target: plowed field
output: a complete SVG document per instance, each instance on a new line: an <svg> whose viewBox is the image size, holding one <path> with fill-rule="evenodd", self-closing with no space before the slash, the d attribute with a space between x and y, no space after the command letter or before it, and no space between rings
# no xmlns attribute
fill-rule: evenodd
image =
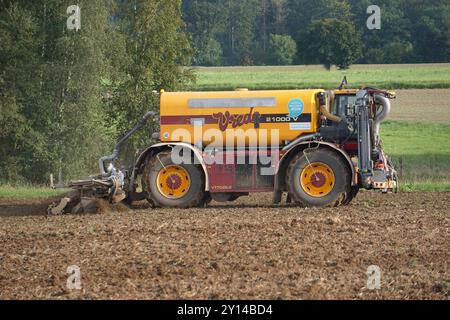
<svg viewBox="0 0 450 320"><path fill-rule="evenodd" d="M362 192L350 206L334 209L305 209L285 206L275 207L270 205L271 194L256 195L241 199L231 204L212 203L207 209L177 210L144 208L131 210L103 209L101 214L47 217L39 203L8 203L4 200L0 206L0 299L74 299L126 299L130 298L167 299L171 298L196 299L379 299L449 299L450 281L449 261L450 237L450 193L411 193L392 195ZM68 276L67 267L77 265L81 273L81 290L69 290L66 285ZM368 290L367 268L372 265L378 266L381 273L380 290Z"/></svg>

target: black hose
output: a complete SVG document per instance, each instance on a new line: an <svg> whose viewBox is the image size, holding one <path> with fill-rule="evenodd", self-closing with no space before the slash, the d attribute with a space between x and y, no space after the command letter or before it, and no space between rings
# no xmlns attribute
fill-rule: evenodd
<svg viewBox="0 0 450 320"><path fill-rule="evenodd" d="M105 162L108 161L112 161L116 160L119 154L121 148L126 141L139 130L143 127L144 127L150 117L154 117L156 114L156 112L150 111L151 112L147 112L135 126L133 129L132 129L116 143L112 154L101 158L99 161L100 172L102 176L108 176L109 174L105 169Z"/></svg>

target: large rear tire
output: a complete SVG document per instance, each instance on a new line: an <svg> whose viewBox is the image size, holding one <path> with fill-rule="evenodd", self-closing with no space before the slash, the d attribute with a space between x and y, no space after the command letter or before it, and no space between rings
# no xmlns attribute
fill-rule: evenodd
<svg viewBox="0 0 450 320"><path fill-rule="evenodd" d="M349 199L351 191L351 171L347 163L335 151L324 149L308 149L293 158L288 167L286 175L286 186L289 194L294 202L307 207L334 207L345 204L346 199Z"/></svg>
<svg viewBox="0 0 450 320"><path fill-rule="evenodd" d="M159 207L182 208L202 207L207 199L205 192L205 178L201 167L194 164L175 164L172 160L170 152L162 152L150 158L145 167L142 178L142 183L144 190L147 194L147 200L154 206Z"/></svg>

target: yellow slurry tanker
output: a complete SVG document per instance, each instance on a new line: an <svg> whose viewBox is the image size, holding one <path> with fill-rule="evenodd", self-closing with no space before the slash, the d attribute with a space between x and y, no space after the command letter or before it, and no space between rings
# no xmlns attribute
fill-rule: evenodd
<svg viewBox="0 0 450 320"><path fill-rule="evenodd" d="M122 201L130 203L147 199L153 206L187 208L207 205L211 201L233 201L252 192L271 192L274 204L281 203L283 194L287 195L287 201L303 206L336 206L348 204L361 188L378 189L384 192L396 191L398 187L396 172L382 148L380 136L380 124L389 114L394 93L372 88L365 88L361 90L340 90L328 91L320 89L302 90L253 91L242 89L226 92L161 92L159 117L160 131L152 136L160 141L151 145L138 156L135 164L126 171L119 171L114 164L125 141L145 124L148 119L158 115L153 112L147 113L137 125L117 143L112 155L99 159L100 175L84 180L70 182L69 186L77 190L77 196L65 199L49 208L49 212L56 214L67 212L82 212L89 198L103 198L115 203Z"/></svg>

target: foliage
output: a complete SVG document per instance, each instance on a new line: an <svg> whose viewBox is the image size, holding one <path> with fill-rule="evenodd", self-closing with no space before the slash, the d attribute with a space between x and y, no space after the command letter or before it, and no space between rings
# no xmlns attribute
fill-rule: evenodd
<svg viewBox="0 0 450 320"><path fill-rule="evenodd" d="M220 61L220 65L263 65L270 59L269 42L270 34L287 35L298 41L297 45L301 52L305 52L304 48L314 46L314 37L300 38L311 25L321 21L333 19L352 24L362 39L358 44L359 57L357 62L366 63L449 62L450 52L450 3L446 0L423 1L419 0L380 0L375 3L370 0L262 0L258 1L216 0L183 0L183 18L193 39L193 43L196 53L195 65L213 65L210 61L201 57L209 56L212 48L221 48L221 58L214 59L214 66ZM368 17L367 8L375 4L381 8L381 29L370 30L366 24ZM328 63L325 61L312 61L303 57L296 63ZM344 36L337 30L332 34L339 39ZM326 47L327 43L321 43L319 47ZM220 51L215 51L218 57Z"/></svg>
<svg viewBox="0 0 450 320"><path fill-rule="evenodd" d="M197 58L195 62L196 65L213 66L217 66L221 65L222 61L223 52L221 46L221 45L217 40L213 39L209 39L204 50L200 51L197 56Z"/></svg>
<svg viewBox="0 0 450 320"><path fill-rule="evenodd" d="M115 140L134 125L144 113L158 105L158 97L152 94L153 89L178 89L187 81L191 79L189 70L183 67L190 63L191 49L183 28L181 17L181 1L140 1L130 2L106 0L78 0L81 11L81 29L77 31L66 29L67 8L74 3L68 0L38 0L31 2L23 0L12 1L0 0L0 104L0 165L2 169L1 181L19 181L42 183L48 180L49 173L61 174L67 179L97 172L97 161L100 156L110 152Z"/></svg>
<svg viewBox="0 0 450 320"><path fill-rule="evenodd" d="M299 43L303 50L302 58L308 63L323 63L329 71L332 65L336 65L341 69L346 69L361 56L361 41L358 33L355 28L351 23L335 19L325 19L312 22L307 30L301 35Z"/></svg>
<svg viewBox="0 0 450 320"><path fill-rule="evenodd" d="M122 77L115 81L111 89L113 97L109 103L110 108L108 114L110 121L114 123L121 135L125 134L143 114L150 110L158 111L159 98L153 91L180 89L185 83L193 79L191 71L186 68L179 68L180 65L185 66L190 64L192 51L186 34L182 32L184 25L181 16L181 1L147 0L140 1L138 6L128 1L120 3L117 8L118 15L117 24L118 39L120 39L122 47L122 57L117 63L116 68L121 71ZM125 160L131 161L137 148L145 147L149 140L148 130L143 130L131 139L123 153Z"/></svg>
<svg viewBox="0 0 450 320"><path fill-rule="evenodd" d="M297 46L295 41L290 36L286 35L277 35L271 34L269 40L269 50L268 48L269 54L269 64L278 65L291 65L297 52Z"/></svg>
<svg viewBox="0 0 450 320"><path fill-rule="evenodd" d="M216 39L215 35L219 33L223 33L225 29L225 22L223 14L225 7L223 3L218 1L183 1L183 17L189 31L192 41L191 41L195 51L193 59L193 65L222 65L223 52L221 43Z"/></svg>

